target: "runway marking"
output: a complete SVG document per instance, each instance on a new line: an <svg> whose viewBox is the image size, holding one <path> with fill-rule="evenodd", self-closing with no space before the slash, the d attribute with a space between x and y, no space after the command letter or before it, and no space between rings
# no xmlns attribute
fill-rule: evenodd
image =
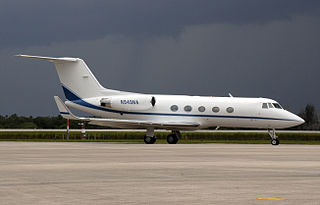
<svg viewBox="0 0 320 205"><path fill-rule="evenodd" d="M256 199L263 200L287 200L284 198L258 198Z"/></svg>

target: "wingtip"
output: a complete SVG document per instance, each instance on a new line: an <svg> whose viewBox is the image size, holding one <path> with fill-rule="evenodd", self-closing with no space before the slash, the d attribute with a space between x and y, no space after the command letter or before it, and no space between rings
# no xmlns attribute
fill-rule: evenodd
<svg viewBox="0 0 320 205"><path fill-rule="evenodd" d="M21 54L17 54L13 56L18 57L24 57L25 58L32 57L32 56Z"/></svg>

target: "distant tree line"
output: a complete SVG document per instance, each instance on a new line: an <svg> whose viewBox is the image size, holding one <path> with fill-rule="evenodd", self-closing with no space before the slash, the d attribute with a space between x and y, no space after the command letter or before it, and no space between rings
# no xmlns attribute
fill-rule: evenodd
<svg viewBox="0 0 320 205"><path fill-rule="evenodd" d="M318 119L318 114L314 106L310 104L308 104L303 110L302 109L298 115L305 120L305 123L299 126L295 127L295 129L312 130L320 130L320 124Z"/></svg>
<svg viewBox="0 0 320 205"><path fill-rule="evenodd" d="M59 116L35 117L30 116L30 117L19 116L15 114L9 116L8 115L4 116L0 115L0 129L65 129L66 127L67 121L59 115ZM304 119L306 123L291 129L314 130L320 130L320 125L319 121L318 114L314 106L309 104L303 109L302 109L298 115ZM70 123L70 129L77 129L81 128L79 121L75 121L71 120ZM90 125L86 124L86 128L91 128L100 129L105 127Z"/></svg>

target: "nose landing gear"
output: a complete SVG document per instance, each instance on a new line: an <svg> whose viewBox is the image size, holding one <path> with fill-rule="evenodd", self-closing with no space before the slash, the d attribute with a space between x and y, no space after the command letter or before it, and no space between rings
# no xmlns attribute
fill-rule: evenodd
<svg viewBox="0 0 320 205"><path fill-rule="evenodd" d="M275 129L271 129L273 130L268 130L268 134L270 135L271 139L271 144L274 145L279 145L280 143L278 137L275 132Z"/></svg>

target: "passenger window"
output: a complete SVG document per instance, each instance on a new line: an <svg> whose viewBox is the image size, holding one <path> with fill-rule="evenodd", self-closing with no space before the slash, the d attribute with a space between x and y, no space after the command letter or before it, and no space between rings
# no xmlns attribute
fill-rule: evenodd
<svg viewBox="0 0 320 205"><path fill-rule="evenodd" d="M198 109L199 112L204 112L205 111L205 107L204 106L200 106Z"/></svg>
<svg viewBox="0 0 320 205"><path fill-rule="evenodd" d="M268 107L267 103L263 103L262 106L262 108L267 109L268 109Z"/></svg>
<svg viewBox="0 0 320 205"><path fill-rule="evenodd" d="M273 103L268 103L269 108L274 108L272 104Z"/></svg>
<svg viewBox="0 0 320 205"><path fill-rule="evenodd" d="M212 111L216 113L220 111L219 107L214 107L213 106Z"/></svg>
<svg viewBox="0 0 320 205"><path fill-rule="evenodd" d="M175 112L178 111L178 106L177 105L173 105L170 107L171 111Z"/></svg>
<svg viewBox="0 0 320 205"><path fill-rule="evenodd" d="M229 113L230 113L234 112L234 108L233 107L229 107L225 110Z"/></svg>
<svg viewBox="0 0 320 205"><path fill-rule="evenodd" d="M187 112L191 112L192 111L192 107L189 105L188 105L184 107L184 110Z"/></svg>

